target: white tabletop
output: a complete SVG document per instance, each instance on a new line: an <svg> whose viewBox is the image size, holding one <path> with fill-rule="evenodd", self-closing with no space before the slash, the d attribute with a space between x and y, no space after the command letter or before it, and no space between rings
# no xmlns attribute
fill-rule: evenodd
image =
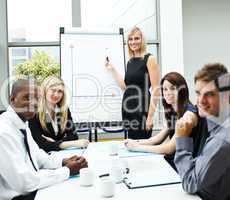
<svg viewBox="0 0 230 200"><path fill-rule="evenodd" d="M87 158L90 168L94 170L95 174L97 175L108 172L111 166L115 163L120 162L120 160L125 161L128 165L130 169L130 173L132 174L138 173L142 170L146 172L155 172L151 174L159 175L156 172L162 173L167 172L167 174L174 173L173 169L170 167L166 161L164 161L163 157L159 155L151 155L130 157L114 156L109 156L106 150L109 143L105 142L103 143L91 143L87 149L83 154ZM154 199L169 200L200 199L198 196L190 195L183 191L181 184L176 184L160 186L148 187L137 189L128 189L124 183L119 183L121 184L116 184L116 191L114 197L110 198L118 200L122 199L132 199L132 200L144 198L146 200ZM67 200L85 199L89 200L106 199L101 197L100 197L97 183L99 178L96 179L93 186L89 187L82 187L79 182L79 178L70 178L70 179L62 183L46 188L39 190L37 193L35 200L48 200L53 199L58 200L62 200L69 199ZM62 151L55 153L59 156L65 157L69 155L77 154L81 154L81 151L77 150L72 150L68 151ZM117 144L122 148L121 142Z"/></svg>

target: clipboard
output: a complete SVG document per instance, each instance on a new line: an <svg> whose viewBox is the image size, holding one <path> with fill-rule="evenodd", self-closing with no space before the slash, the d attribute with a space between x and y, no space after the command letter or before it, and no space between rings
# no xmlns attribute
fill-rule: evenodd
<svg viewBox="0 0 230 200"><path fill-rule="evenodd" d="M150 183L152 182L147 183L147 182L144 184L140 184L132 182L131 180L126 177L123 179L123 183L129 188L127 189L138 189L148 187L162 186L166 185L179 184L181 183L181 180L175 180L171 182L161 182L163 183L158 182L157 184L157 182L153 183L155 182Z"/></svg>
<svg viewBox="0 0 230 200"><path fill-rule="evenodd" d="M156 163L158 164L158 166L150 165L152 166L145 168L147 169L140 170L136 170L132 172L132 168L130 174L127 174L123 181L126 186L130 189L134 189L148 187L160 186L174 184L179 184L181 183L181 179L179 175L177 174L175 170L173 170L165 161L164 165L160 163Z"/></svg>

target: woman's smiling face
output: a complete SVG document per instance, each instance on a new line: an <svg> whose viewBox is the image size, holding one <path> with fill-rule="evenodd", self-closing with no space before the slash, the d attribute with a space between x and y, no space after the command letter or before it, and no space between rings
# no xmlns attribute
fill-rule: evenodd
<svg viewBox="0 0 230 200"><path fill-rule="evenodd" d="M47 102L53 105L55 105L61 101L63 97L64 93L64 89L63 85L59 84L61 85L50 86L52 87L48 88L46 95L46 98Z"/></svg>
<svg viewBox="0 0 230 200"><path fill-rule="evenodd" d="M130 36L129 35L128 42L129 46L131 50L135 52L140 50L141 48L142 39L141 37L141 33L137 31L138 32L136 32Z"/></svg>
<svg viewBox="0 0 230 200"><path fill-rule="evenodd" d="M176 87L177 86L175 86L168 81L166 80L164 80L163 85L163 96L167 104L174 105L176 105L177 99L178 91Z"/></svg>

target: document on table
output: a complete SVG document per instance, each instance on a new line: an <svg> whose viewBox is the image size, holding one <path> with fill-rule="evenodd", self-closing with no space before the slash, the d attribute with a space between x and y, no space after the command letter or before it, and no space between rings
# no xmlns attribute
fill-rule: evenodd
<svg viewBox="0 0 230 200"><path fill-rule="evenodd" d="M106 154L108 151L109 146L111 143L119 145L118 146L118 155L120 158L131 157L142 156L146 156L157 155L156 153L140 152L131 151L127 150L123 143L124 142L117 141L114 141L110 142L102 142L92 143L90 144L91 148L94 148L95 150Z"/></svg>
<svg viewBox="0 0 230 200"><path fill-rule="evenodd" d="M118 154L120 157L129 157L144 156L148 156L153 155L156 153L143 152L131 151L127 150L124 146L124 148L120 148Z"/></svg>
<svg viewBox="0 0 230 200"><path fill-rule="evenodd" d="M129 163L130 167L130 174L129 174L124 178L124 182L129 189L133 189L147 187L159 186L163 185L176 184L181 183L181 181L180 177L170 165L165 161L163 157L155 156L153 157L145 157L145 159L141 160L139 160L138 165L136 162L132 167L132 163Z"/></svg>

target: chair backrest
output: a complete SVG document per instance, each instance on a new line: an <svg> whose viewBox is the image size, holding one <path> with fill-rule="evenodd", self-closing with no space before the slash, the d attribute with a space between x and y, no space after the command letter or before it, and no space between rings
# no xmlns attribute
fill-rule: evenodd
<svg viewBox="0 0 230 200"><path fill-rule="evenodd" d="M124 139L127 139L127 134L128 136L127 131L127 130L122 127L112 127L108 128L104 127L98 127L106 133L119 133L123 132L124 134ZM97 140L98 136L97 138L97 131L95 131L95 139L96 137L95 142L97 142L98 138Z"/></svg>
<svg viewBox="0 0 230 200"><path fill-rule="evenodd" d="M92 129L90 128L81 128L83 129L77 128L76 131L78 133L83 133L87 132L88 134L88 138L89 142L92 142Z"/></svg>

